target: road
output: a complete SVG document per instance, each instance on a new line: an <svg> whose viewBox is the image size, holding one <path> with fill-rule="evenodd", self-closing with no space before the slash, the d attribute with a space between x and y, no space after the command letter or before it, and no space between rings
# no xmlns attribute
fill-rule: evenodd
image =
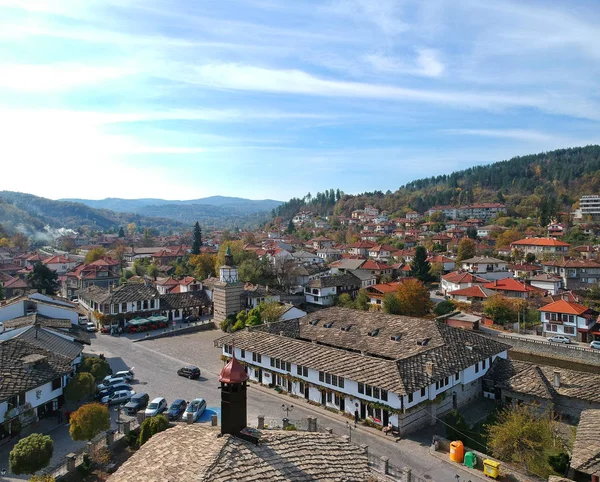
<svg viewBox="0 0 600 482"><path fill-rule="evenodd" d="M137 380L134 384L134 390L148 392L150 397L163 396L170 402L176 398L191 399L199 396L207 400L208 407L220 407L220 395L218 375L223 364L219 357L221 351L213 346L213 340L222 334L216 330L134 343L126 337L113 337L106 335L95 335L91 347L86 347L86 352L105 355L114 371L134 366ZM422 478L437 481L454 481L457 474L464 480L474 479L473 474L460 470L456 464L439 460L429 454L432 431L424 431L413 437L396 442L371 429L360 426L350 432L345 418L309 404L301 399L294 399L270 390L259 389L249 384L248 397L248 425L256 425L258 415L264 415L269 419L281 419L285 414L281 405L295 405L289 417L293 420L304 419L309 416L317 416L319 427L330 427L336 435L351 435L353 443L368 445L370 453L388 457L391 464L401 468L405 466L412 468L414 474ZM178 367L193 363L201 368L202 376L198 381L185 379L175 375Z"/></svg>

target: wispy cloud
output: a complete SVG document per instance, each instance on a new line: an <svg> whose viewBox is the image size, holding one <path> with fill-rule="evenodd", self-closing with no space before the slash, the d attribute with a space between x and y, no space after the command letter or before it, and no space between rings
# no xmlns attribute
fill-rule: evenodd
<svg viewBox="0 0 600 482"><path fill-rule="evenodd" d="M444 131L445 133L458 135L488 137L529 141L551 141L556 140L556 135L533 130L521 129L449 129Z"/></svg>
<svg viewBox="0 0 600 482"><path fill-rule="evenodd" d="M417 50L417 56L412 63L403 61L401 59L382 54L371 53L364 56L364 59L378 71L429 77L439 77L443 72L445 68L439 57L439 53L433 49L422 48Z"/></svg>

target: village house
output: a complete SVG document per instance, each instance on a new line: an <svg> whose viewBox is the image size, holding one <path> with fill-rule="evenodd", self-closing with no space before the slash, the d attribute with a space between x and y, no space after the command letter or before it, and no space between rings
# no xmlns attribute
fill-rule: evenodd
<svg viewBox="0 0 600 482"><path fill-rule="evenodd" d="M307 400L353 415L357 412L361 420L369 417L381 427L390 423L403 435L436 423L439 417L481 396L482 390L481 380L497 357L506 358L509 346L466 330L455 329L437 321L340 308L329 308L291 322L281 322L249 328L215 340L225 357L231 357L235 350L235 357L246 365L250 380L266 385L273 386Z"/></svg>
<svg viewBox="0 0 600 482"><path fill-rule="evenodd" d="M465 271L455 271L442 276L440 286L444 296L450 292L476 285L483 285L488 283L488 280Z"/></svg>
<svg viewBox="0 0 600 482"><path fill-rule="evenodd" d="M26 294L29 290L29 286L25 280L19 277L12 277L8 276L9 279L1 282L3 286L4 290L4 296L8 299Z"/></svg>
<svg viewBox="0 0 600 482"><path fill-rule="evenodd" d="M47 317L53 319L69 320L73 325L78 325L78 312L75 304L61 298L47 295L35 292L31 292L9 300L0 301L0 323L17 318L35 314Z"/></svg>
<svg viewBox="0 0 600 482"><path fill-rule="evenodd" d="M600 409L593 409L589 408L581 411L572 450L569 475L572 480L585 480L596 482L600 479L600 437L598 437L598 422L600 415Z"/></svg>
<svg viewBox="0 0 600 482"><path fill-rule="evenodd" d="M474 303L481 303L485 301L490 297L497 293L482 286L484 285L475 285L447 292L447 296L449 296L453 301L462 302L470 304Z"/></svg>
<svg viewBox="0 0 600 482"><path fill-rule="evenodd" d="M242 305L243 309L251 310L258 307L261 303L280 302L281 298L281 292L268 286L256 285L250 283L246 283L241 294L242 300Z"/></svg>
<svg viewBox="0 0 600 482"><path fill-rule="evenodd" d="M562 279L558 276L547 273L541 273L531 277L526 281L532 286L538 288L547 292L551 295L556 295L561 291L562 287Z"/></svg>
<svg viewBox="0 0 600 482"><path fill-rule="evenodd" d="M512 277L512 274L507 268L508 263L501 259L484 256L477 256L472 258L466 259L461 262L460 261L462 270L481 277L488 280L497 280Z"/></svg>
<svg viewBox="0 0 600 482"><path fill-rule="evenodd" d="M369 250L377 245L377 243L369 241L359 241L361 242L354 243L347 246L347 252L352 255L362 256L366 258L368 256Z"/></svg>
<svg viewBox="0 0 600 482"><path fill-rule="evenodd" d="M545 257L558 257L567 255L571 246L570 244L553 238L537 238L527 238L515 241L511 243L511 248L516 249L522 252L524 256L528 254L534 254L538 259L542 259Z"/></svg>
<svg viewBox="0 0 600 482"><path fill-rule="evenodd" d="M108 257L101 257L100 259L88 264L83 263L66 273L61 282L61 292L63 296L69 299L76 298L78 290L91 286L97 286L105 288L118 285L121 274L120 262Z"/></svg>
<svg viewBox="0 0 600 482"><path fill-rule="evenodd" d="M305 288L305 299L307 303L325 306L332 306L336 297L347 292L353 299L361 287L361 280L352 274L348 273L332 276L323 277L310 281Z"/></svg>
<svg viewBox="0 0 600 482"><path fill-rule="evenodd" d="M399 287L403 283L399 282L391 282L387 283L383 283L377 284L370 286L366 289L369 299L369 304L373 306L371 307L377 309L382 309L384 299L387 294L391 293L395 293Z"/></svg>
<svg viewBox="0 0 600 482"><path fill-rule="evenodd" d="M478 330L480 325L483 321L482 316L468 313L463 313L459 311L450 313L437 317L436 320L442 322L451 327L456 328L468 330Z"/></svg>
<svg viewBox="0 0 600 482"><path fill-rule="evenodd" d="M393 268L386 263L381 262L370 259L360 266L360 269L363 270L368 271L379 279L383 276L392 276L393 272Z"/></svg>
<svg viewBox="0 0 600 482"><path fill-rule="evenodd" d="M547 294L545 290L540 289L519 281L513 278L506 278L504 279L496 280L486 283L483 288L493 291L506 297L527 299L536 296L544 296Z"/></svg>
<svg viewBox="0 0 600 482"><path fill-rule="evenodd" d="M443 272L447 273L454 270L456 264L455 260L446 256L441 255L437 254L432 254L428 256L427 261L433 264L441 264Z"/></svg>
<svg viewBox="0 0 600 482"><path fill-rule="evenodd" d="M47 267L58 274L63 274L77 266L81 262L74 260L70 259L64 256L53 256L43 260L42 263Z"/></svg>
<svg viewBox="0 0 600 482"><path fill-rule="evenodd" d="M309 241L309 242L314 250L318 250L326 248L330 248L334 245L334 241L331 239L324 236L320 236L315 238Z"/></svg>
<svg viewBox="0 0 600 482"><path fill-rule="evenodd" d="M563 335L582 342L589 342L595 339L595 334L600 339L600 326L597 326L598 312L578 303L562 300L558 300L539 308L544 336Z"/></svg>
<svg viewBox="0 0 600 482"><path fill-rule="evenodd" d="M565 258L561 260L546 261L542 262L544 272L558 276L562 278L562 282L564 290L581 289L588 289L592 286L596 285L600 280L600 261L589 259L573 259Z"/></svg>
<svg viewBox="0 0 600 482"><path fill-rule="evenodd" d="M325 248L317 250L317 256L322 259L326 263L338 260L342 257L342 251L338 249L334 248Z"/></svg>

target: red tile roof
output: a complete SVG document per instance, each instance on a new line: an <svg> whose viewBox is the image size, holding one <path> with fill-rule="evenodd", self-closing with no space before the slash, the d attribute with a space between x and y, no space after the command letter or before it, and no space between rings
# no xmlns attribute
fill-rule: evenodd
<svg viewBox="0 0 600 482"><path fill-rule="evenodd" d="M546 305L540 308L539 307L539 311L546 312L562 313L565 314L580 315L584 313L590 309L583 305L576 303L563 300L559 300L552 303Z"/></svg>
<svg viewBox="0 0 600 482"><path fill-rule="evenodd" d="M372 260L367 260L361 267L361 269L370 270L391 270L392 268L391 266L385 263L379 262Z"/></svg>
<svg viewBox="0 0 600 482"><path fill-rule="evenodd" d="M510 244L513 246L529 246L552 247L567 247L572 246L568 243L564 242L551 238L524 238L526 239L517 240Z"/></svg>
<svg viewBox="0 0 600 482"><path fill-rule="evenodd" d="M446 293L451 296L465 296L469 298L475 297L480 298L487 298L488 296L485 289L480 285L472 286L456 290Z"/></svg>
<svg viewBox="0 0 600 482"><path fill-rule="evenodd" d="M522 292L528 292L536 290L534 287L518 281L513 278L504 278L506 279L496 280L489 282L483 286L484 288L499 291Z"/></svg>
<svg viewBox="0 0 600 482"><path fill-rule="evenodd" d="M451 283L459 284L468 283L472 283L483 284L488 283L488 280L474 275L468 272L455 271L442 276L442 279Z"/></svg>

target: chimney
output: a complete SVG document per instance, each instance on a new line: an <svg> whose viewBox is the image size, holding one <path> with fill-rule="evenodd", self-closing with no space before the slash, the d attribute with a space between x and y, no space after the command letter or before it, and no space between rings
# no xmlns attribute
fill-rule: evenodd
<svg viewBox="0 0 600 482"><path fill-rule="evenodd" d="M554 375L553 384L554 388L560 388L560 372L556 371L554 371L553 374Z"/></svg>
<svg viewBox="0 0 600 482"><path fill-rule="evenodd" d="M431 377L433 376L434 364L432 361L427 361L426 364L426 372L429 377Z"/></svg>
<svg viewBox="0 0 600 482"><path fill-rule="evenodd" d="M497 286L498 284L498 280L496 280L498 279L494 280L494 286Z"/></svg>

